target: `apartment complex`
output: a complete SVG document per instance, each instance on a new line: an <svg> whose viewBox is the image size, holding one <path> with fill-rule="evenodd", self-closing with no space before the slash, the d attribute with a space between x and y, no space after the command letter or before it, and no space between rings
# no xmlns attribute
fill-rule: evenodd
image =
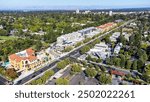
<svg viewBox="0 0 150 102"><path fill-rule="evenodd" d="M27 71L32 69L38 66L40 63L35 54L35 51L33 49L29 48L30 49L27 49L23 51L13 54L9 56L9 61L11 65L11 67L15 69L15 70L22 71Z"/></svg>

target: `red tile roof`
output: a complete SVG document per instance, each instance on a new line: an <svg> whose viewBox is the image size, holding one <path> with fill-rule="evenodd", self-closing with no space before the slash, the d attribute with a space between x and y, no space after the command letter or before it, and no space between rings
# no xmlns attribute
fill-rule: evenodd
<svg viewBox="0 0 150 102"><path fill-rule="evenodd" d="M23 60L27 60L32 61L37 59L38 58L34 55L35 51L30 48L28 49L26 49L26 50L28 57L22 57L16 54L13 54L9 56L9 59L14 60L16 60L16 62L19 62Z"/></svg>
<svg viewBox="0 0 150 102"><path fill-rule="evenodd" d="M116 23L111 22L109 23L107 23L97 27L97 28L104 29L105 29L114 25Z"/></svg>
<svg viewBox="0 0 150 102"><path fill-rule="evenodd" d="M125 75L125 73L115 70L111 70L111 74L113 74L123 76Z"/></svg>

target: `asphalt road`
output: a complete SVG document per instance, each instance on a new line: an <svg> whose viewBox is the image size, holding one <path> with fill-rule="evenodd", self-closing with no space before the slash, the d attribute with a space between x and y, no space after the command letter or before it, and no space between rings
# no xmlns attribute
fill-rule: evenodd
<svg viewBox="0 0 150 102"><path fill-rule="evenodd" d="M1 76L0 77L0 85L4 85L9 81Z"/></svg>
<svg viewBox="0 0 150 102"><path fill-rule="evenodd" d="M52 67L59 62L59 61L64 59L75 54L79 52L80 49L86 45L90 44L97 39L96 37L95 39L93 39L90 41L84 44L79 47L76 48L70 52L66 55L51 63L47 66L42 68L35 72L31 74L20 80L16 83L14 84L17 85L21 85L29 81L33 78L42 73L46 71ZM114 29L108 32L107 32L100 36L98 38L101 38L107 35L113 31L119 28L124 26L129 23L133 21L134 20L132 20L127 22L121 26ZM56 69L55 67L54 69Z"/></svg>

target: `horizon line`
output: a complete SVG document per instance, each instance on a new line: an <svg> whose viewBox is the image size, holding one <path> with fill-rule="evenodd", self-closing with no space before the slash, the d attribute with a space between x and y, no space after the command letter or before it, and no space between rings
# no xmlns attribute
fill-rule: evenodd
<svg viewBox="0 0 150 102"><path fill-rule="evenodd" d="M86 6L78 6L81 8L75 8L75 6L71 8L69 8L65 6L62 7L66 7L64 8L51 8L53 7L46 8L43 7L43 8L38 7L40 8L36 7L26 8L27 7L23 8L0 8L0 10L5 10L3 11L8 10L13 11L17 10L21 11L22 10L34 10L32 11L36 10L34 11L41 10L39 11L44 10L69 10L67 11L72 10L77 10L75 9L84 10L108 10L112 9L110 10L124 9L149 9L150 11L150 7L115 7L107 8L109 7L100 8L94 7L96 8L89 6L84 7ZM85 8L88 7L90 8ZM55 5L54 7L56 7Z"/></svg>

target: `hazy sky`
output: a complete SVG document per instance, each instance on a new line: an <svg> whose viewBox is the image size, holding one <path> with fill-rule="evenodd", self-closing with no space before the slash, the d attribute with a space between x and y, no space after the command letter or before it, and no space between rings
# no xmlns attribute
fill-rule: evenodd
<svg viewBox="0 0 150 102"><path fill-rule="evenodd" d="M150 7L150 0L0 0L0 8L18 8L35 7L44 7L61 6L99 6L101 8L108 7L112 8L116 8L120 7L118 8L131 7Z"/></svg>

